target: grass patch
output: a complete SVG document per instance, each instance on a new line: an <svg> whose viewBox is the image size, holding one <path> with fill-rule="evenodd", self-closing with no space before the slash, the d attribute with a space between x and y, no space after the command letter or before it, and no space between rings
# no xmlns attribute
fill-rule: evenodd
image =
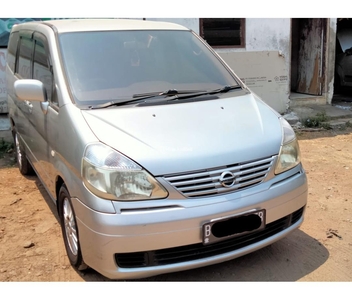
<svg viewBox="0 0 352 300"><path fill-rule="evenodd" d="M316 116L305 119L302 122L305 127L312 128L321 128L330 129L330 125L327 123L330 119L326 114L326 112L320 112L316 114Z"/></svg>
<svg viewBox="0 0 352 300"><path fill-rule="evenodd" d="M347 121L345 125L347 129L348 128L351 128L352 127L352 123L349 121Z"/></svg>

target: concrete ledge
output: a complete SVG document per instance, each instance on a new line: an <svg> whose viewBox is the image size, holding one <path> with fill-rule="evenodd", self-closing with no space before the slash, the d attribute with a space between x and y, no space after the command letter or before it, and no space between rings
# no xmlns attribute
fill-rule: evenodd
<svg viewBox="0 0 352 300"><path fill-rule="evenodd" d="M0 140L3 139L8 142L13 142L13 138L10 129L11 129L10 122L8 118L7 114L0 114Z"/></svg>
<svg viewBox="0 0 352 300"><path fill-rule="evenodd" d="M327 122L324 122L324 124L328 124L331 129L337 129L341 130L346 129L347 126L351 126L352 124L352 118L346 118L342 119L338 119Z"/></svg>
<svg viewBox="0 0 352 300"><path fill-rule="evenodd" d="M2 140L2 139L7 142L11 143L13 142L13 138L11 133L9 129L8 131L0 131L0 140Z"/></svg>
<svg viewBox="0 0 352 300"><path fill-rule="evenodd" d="M297 114L297 115L300 120L301 121L305 119L314 117L318 114L321 113L325 113L327 117L331 120L339 119L344 118L352 118L352 111L346 109L342 109L331 105L304 105L306 106L295 107L291 108L291 111Z"/></svg>
<svg viewBox="0 0 352 300"><path fill-rule="evenodd" d="M291 93L289 97L290 101L289 105L291 109L292 108L301 107L312 105L322 105L322 106L326 105L326 97L322 96L315 96L303 94L295 93Z"/></svg>
<svg viewBox="0 0 352 300"><path fill-rule="evenodd" d="M6 130L10 130L11 127L10 124L7 114L0 114L0 131Z"/></svg>

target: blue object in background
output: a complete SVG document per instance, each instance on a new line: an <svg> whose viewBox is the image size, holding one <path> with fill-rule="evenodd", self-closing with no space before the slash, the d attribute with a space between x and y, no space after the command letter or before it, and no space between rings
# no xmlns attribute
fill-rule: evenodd
<svg viewBox="0 0 352 300"><path fill-rule="evenodd" d="M47 17L46 19L42 18L0 18L0 47L5 48L7 47L10 32L14 24L22 23L27 22L34 21L47 20Z"/></svg>

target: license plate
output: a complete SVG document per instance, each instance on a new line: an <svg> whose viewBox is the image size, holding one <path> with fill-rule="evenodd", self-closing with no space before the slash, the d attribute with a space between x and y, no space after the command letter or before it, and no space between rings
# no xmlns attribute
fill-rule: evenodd
<svg viewBox="0 0 352 300"><path fill-rule="evenodd" d="M263 210L258 210L256 211L234 216L230 216L218 219L214 219L202 225L202 234L203 244L206 245L237 236L243 235L249 233L260 230L265 228L266 212L263 208Z"/></svg>

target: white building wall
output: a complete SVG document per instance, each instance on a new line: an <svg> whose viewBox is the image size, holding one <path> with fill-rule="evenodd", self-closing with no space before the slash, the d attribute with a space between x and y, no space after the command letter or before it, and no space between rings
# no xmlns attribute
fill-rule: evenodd
<svg viewBox="0 0 352 300"><path fill-rule="evenodd" d="M326 91L324 91L327 100L326 103L331 105L333 96L334 90L334 85L335 63L336 40L337 28L337 19L335 18L330 18L329 21L328 32L327 37L326 60L326 81L325 83Z"/></svg>
<svg viewBox="0 0 352 300"><path fill-rule="evenodd" d="M288 18L268 18L264 19L254 18L246 19L246 51L274 51L278 50L282 52L286 57L289 57L290 51L291 20Z"/></svg>
<svg viewBox="0 0 352 300"><path fill-rule="evenodd" d="M257 94L268 104L279 112L284 113L289 107L290 100L289 98L290 92L291 36L291 20L288 18L247 18L245 28L245 48L217 49L217 51L231 68L236 72L251 90Z"/></svg>

